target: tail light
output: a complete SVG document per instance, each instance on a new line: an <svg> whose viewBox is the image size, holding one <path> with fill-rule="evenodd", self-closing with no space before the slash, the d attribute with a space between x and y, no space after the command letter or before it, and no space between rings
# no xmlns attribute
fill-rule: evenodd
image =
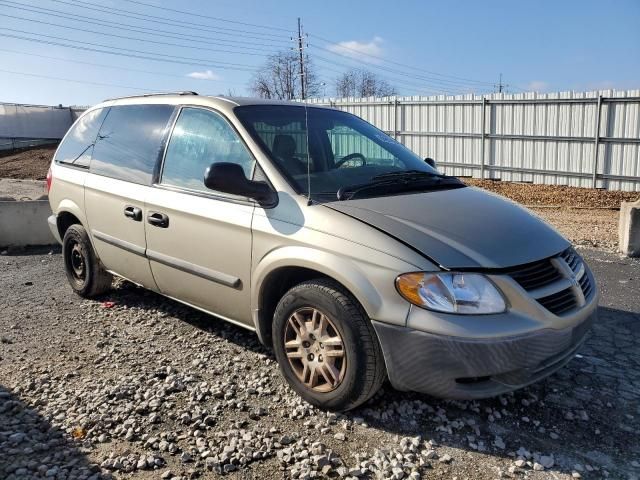
<svg viewBox="0 0 640 480"><path fill-rule="evenodd" d="M50 191L52 182L52 171L50 167L49 169L46 176L46 189L47 195Z"/></svg>

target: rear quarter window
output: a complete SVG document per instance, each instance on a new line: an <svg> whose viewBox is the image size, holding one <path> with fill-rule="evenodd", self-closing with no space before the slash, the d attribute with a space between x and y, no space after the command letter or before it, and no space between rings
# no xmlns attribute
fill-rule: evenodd
<svg viewBox="0 0 640 480"><path fill-rule="evenodd" d="M108 109L99 108L88 112L79 118L79 119L71 128L57 150L54 159L56 163L85 168L89 168L93 147L101 125L107 113Z"/></svg>
<svg viewBox="0 0 640 480"><path fill-rule="evenodd" d="M175 107L170 105L125 105L111 107L100 129L92 155L90 171L96 174L140 184L150 184L155 166L163 147L163 142L166 136L168 125Z"/></svg>

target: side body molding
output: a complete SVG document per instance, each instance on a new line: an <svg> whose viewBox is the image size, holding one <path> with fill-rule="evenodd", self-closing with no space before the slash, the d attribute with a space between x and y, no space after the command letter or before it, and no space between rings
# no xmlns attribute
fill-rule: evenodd
<svg viewBox="0 0 640 480"><path fill-rule="evenodd" d="M145 247L142 247L133 243L122 240L102 232L95 229L91 231L94 238L95 238L109 244L120 248L133 254L141 256L145 256Z"/></svg>
<svg viewBox="0 0 640 480"><path fill-rule="evenodd" d="M156 252L126 241L117 238L97 230L92 230L93 236L97 239L139 256L145 257L149 259L208 280L236 289L241 289L242 284L239 278L199 266L186 261Z"/></svg>
<svg viewBox="0 0 640 480"><path fill-rule="evenodd" d="M240 290L242 287L242 281L237 277L207 268L173 257L147 249L146 252L147 259L175 268L179 270L228 287Z"/></svg>

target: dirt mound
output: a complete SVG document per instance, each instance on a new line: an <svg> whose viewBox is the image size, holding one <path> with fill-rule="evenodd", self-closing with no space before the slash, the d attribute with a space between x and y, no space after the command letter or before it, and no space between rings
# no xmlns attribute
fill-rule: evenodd
<svg viewBox="0 0 640 480"><path fill-rule="evenodd" d="M505 182L499 181L464 178L464 182L469 185L479 187L502 195L524 205L531 206L553 206L595 208L620 208L621 201L634 201L640 198L640 192L609 191L597 189L550 185Z"/></svg>
<svg viewBox="0 0 640 480"><path fill-rule="evenodd" d="M46 175L57 145L52 145L5 151L0 151L0 178L25 179L44 180Z"/></svg>

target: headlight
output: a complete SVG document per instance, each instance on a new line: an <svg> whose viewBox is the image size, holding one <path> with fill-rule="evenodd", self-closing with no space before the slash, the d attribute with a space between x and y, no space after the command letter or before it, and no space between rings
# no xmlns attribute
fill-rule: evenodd
<svg viewBox="0 0 640 480"><path fill-rule="evenodd" d="M506 306L503 296L489 279L485 275L474 273L451 273L447 272L431 273L416 272L399 275L396 280L396 288L403 297L411 303L420 307L440 312L464 314L483 314L500 313L506 311Z"/></svg>

